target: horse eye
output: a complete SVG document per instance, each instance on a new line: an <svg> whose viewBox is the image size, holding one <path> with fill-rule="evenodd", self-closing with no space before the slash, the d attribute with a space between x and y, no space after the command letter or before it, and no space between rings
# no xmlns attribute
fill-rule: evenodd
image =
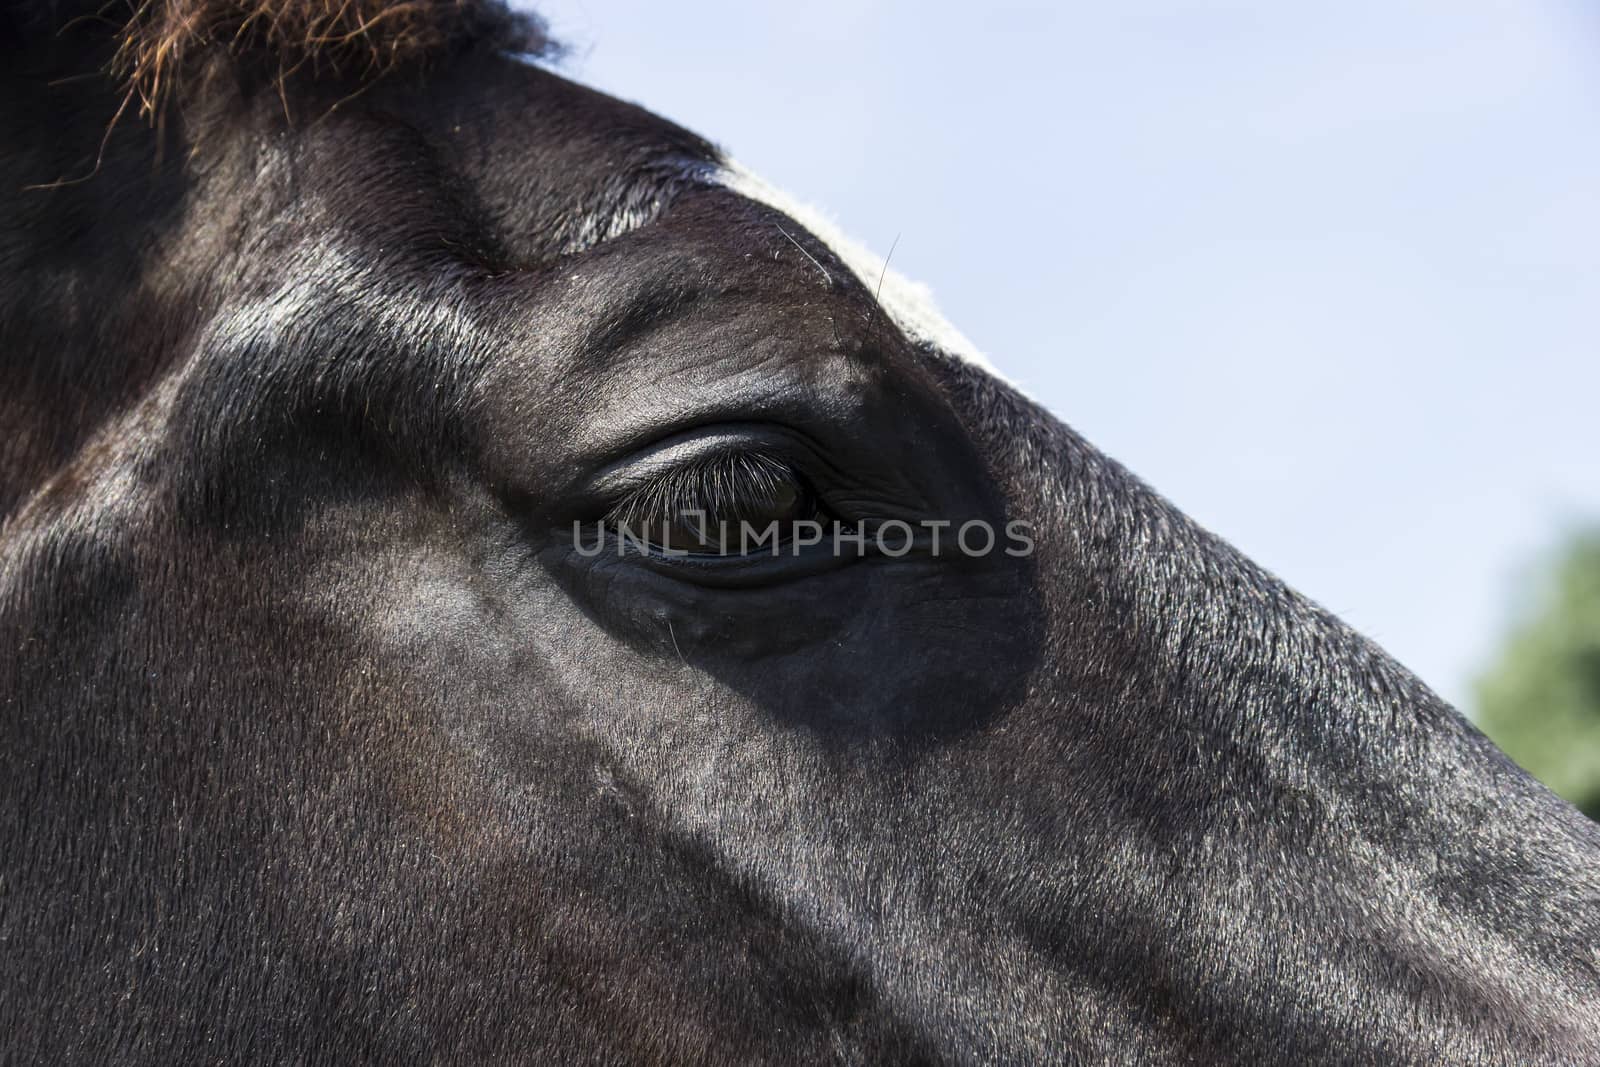
<svg viewBox="0 0 1600 1067"><path fill-rule="evenodd" d="M744 547L760 535L763 549L788 539L796 522L818 518L820 512L813 494L798 474L785 462L762 453L734 452L673 468L619 502L606 517L605 524L637 543L644 543L676 552L723 555L747 554Z"/></svg>

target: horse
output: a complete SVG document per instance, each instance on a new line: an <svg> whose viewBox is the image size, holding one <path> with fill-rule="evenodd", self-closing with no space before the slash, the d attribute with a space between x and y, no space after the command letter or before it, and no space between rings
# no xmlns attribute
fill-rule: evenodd
<svg viewBox="0 0 1600 1067"><path fill-rule="evenodd" d="M634 1063L1559 1064L1600 1063L1600 830L1537 783L1385 652L1215 538L1000 377L913 287L688 130L559 77L543 24L490 0L9 0L0 19L4 197L0 273L0 1042L7 1063Z"/></svg>

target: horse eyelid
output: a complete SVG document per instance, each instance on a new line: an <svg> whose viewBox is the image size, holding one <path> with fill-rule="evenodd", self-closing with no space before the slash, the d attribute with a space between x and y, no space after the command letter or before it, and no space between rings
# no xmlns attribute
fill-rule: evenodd
<svg viewBox="0 0 1600 1067"><path fill-rule="evenodd" d="M668 468L626 494L609 508L604 521L611 525L651 529L689 514L700 514L711 520L722 518L737 521L755 508L775 505L787 490L799 506L815 498L813 492L792 464L761 451L723 452ZM806 517L797 511L795 518Z"/></svg>

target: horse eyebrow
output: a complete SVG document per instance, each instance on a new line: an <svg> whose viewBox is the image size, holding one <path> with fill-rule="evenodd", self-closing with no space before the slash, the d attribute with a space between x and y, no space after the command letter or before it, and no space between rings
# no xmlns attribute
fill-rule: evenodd
<svg viewBox="0 0 1600 1067"><path fill-rule="evenodd" d="M712 157L693 157L679 149L674 149L620 171L609 178L588 210L561 221L556 233L556 251L562 254L578 253L639 229L655 221L685 192L695 189L713 188L718 162Z"/></svg>
<svg viewBox="0 0 1600 1067"><path fill-rule="evenodd" d="M111 70L124 81L129 100L137 100L142 114L154 122L166 103L189 92L207 61L222 57L231 64L259 69L280 84L296 73L372 80L392 72L423 68L468 48L481 47L518 54L547 57L559 52L542 19L530 12L512 10L503 0L115 0L113 7L126 9ZM113 10L101 7L95 13L104 19Z"/></svg>

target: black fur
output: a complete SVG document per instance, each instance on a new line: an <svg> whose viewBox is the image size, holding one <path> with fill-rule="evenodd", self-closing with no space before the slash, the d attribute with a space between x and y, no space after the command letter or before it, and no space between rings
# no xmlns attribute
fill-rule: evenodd
<svg viewBox="0 0 1600 1067"><path fill-rule="evenodd" d="M416 79L304 86L288 116L277 91L219 81L156 133L124 123L100 146L120 93L108 80L53 77L106 58L100 34L38 38L13 19L0 95L0 426L0 1043L5 1063L1164 1063L1579 1064L1600 1062L1600 836L1382 652L1208 535L1049 415L994 380L896 332L840 262L795 222L716 185L712 148L659 118L487 53ZM594 481L663 439L712 426L760 437L759 453L805 473L821 498L869 517L1027 520L1038 538L1031 557L877 559L724 582L572 550L571 524L615 507Z"/></svg>

